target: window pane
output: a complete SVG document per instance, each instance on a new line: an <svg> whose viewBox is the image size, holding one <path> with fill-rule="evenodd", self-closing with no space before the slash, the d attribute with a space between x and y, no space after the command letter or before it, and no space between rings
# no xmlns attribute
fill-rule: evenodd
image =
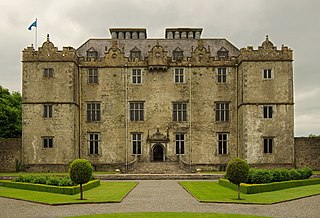
<svg viewBox="0 0 320 218"><path fill-rule="evenodd" d="M269 118L272 118L273 110L272 106L270 106L269 109Z"/></svg>
<svg viewBox="0 0 320 218"><path fill-rule="evenodd" d="M141 141L139 141L138 144L138 149L137 154L141 154Z"/></svg>
<svg viewBox="0 0 320 218"><path fill-rule="evenodd" d="M184 141L181 141L181 145L180 154L184 154L185 153L184 150Z"/></svg>

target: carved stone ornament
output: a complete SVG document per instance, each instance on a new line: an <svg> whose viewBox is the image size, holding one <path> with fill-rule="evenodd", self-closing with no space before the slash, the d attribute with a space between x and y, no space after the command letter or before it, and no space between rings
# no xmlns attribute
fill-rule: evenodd
<svg viewBox="0 0 320 218"><path fill-rule="evenodd" d="M167 64L167 57L166 53L168 53L158 44L152 48L148 53L148 66L149 70L159 70L166 71L168 67Z"/></svg>
<svg viewBox="0 0 320 218"><path fill-rule="evenodd" d="M150 143L157 143L161 142L164 143L168 143L169 141L168 130L166 135L161 133L159 130L159 128L157 128L157 132L151 135L150 137L149 132L148 130L147 142Z"/></svg>

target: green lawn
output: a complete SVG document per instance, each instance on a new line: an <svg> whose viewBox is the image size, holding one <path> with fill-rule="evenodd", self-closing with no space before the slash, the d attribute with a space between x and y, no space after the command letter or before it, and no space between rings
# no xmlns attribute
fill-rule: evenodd
<svg viewBox="0 0 320 218"><path fill-rule="evenodd" d="M74 218L86 218L90 217L99 218L214 218L257 218L262 218L266 216L243 215L237 214L231 214L209 213L200 213L178 212L140 212L138 213L123 213L101 214L92 215L78 216L74 216Z"/></svg>
<svg viewBox="0 0 320 218"><path fill-rule="evenodd" d="M179 182L189 193L195 197L198 201L207 203L208 202L228 202L233 203L256 204L271 204L305 197L320 194L320 184L307 186L303 186L270 192L266 192L254 194L241 194L242 200L237 200L237 191L224 187L218 184L218 182L204 181L194 182L182 181L184 182Z"/></svg>
<svg viewBox="0 0 320 218"><path fill-rule="evenodd" d="M121 202L124 197L139 183L136 182L101 182L101 185L95 188L85 191L84 192L84 198L87 200L79 200L79 194L73 195L68 195L52 193L26 190L17 189L2 187L0 185L0 197L5 197L24 200L41 203L44 203L53 205L66 204L89 203L117 203Z"/></svg>

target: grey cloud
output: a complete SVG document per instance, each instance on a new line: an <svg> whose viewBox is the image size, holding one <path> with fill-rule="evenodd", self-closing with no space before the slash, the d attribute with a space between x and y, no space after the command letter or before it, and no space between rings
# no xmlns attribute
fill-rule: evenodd
<svg viewBox="0 0 320 218"><path fill-rule="evenodd" d="M110 37L108 30L111 27L147 27L148 37L164 37L164 31L166 27L203 27L203 37L218 38L226 38L239 48L251 45L256 48L268 33L272 42L279 47L283 44L287 45L294 50L294 72L296 119L296 135L306 135L310 133L319 134L320 118L318 114L320 107L318 98L319 94L320 69L318 61L320 46L318 42L320 35L319 12L320 2L316 0L303 1L297 0L237 0L204 0L200 1L184 0L165 0L161 1L149 0L72 0L64 1L32 0L26 1L19 0L15 1L1 1L0 6L2 10L0 17L1 33L0 84L12 90L21 91L21 53L22 49L34 42L34 30L28 32L27 28L37 16L39 20L38 37L38 46L46 39L46 34L50 32L50 38L57 47L68 46L78 47L89 38Z"/></svg>

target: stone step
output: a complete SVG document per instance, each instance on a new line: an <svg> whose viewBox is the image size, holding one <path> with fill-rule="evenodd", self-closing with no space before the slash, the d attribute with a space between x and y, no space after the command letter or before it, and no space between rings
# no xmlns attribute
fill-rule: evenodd
<svg viewBox="0 0 320 218"><path fill-rule="evenodd" d="M135 166L133 170L130 172L128 173L133 174L180 174L187 173L189 172L185 170L180 167L178 162L138 162Z"/></svg>
<svg viewBox="0 0 320 218"><path fill-rule="evenodd" d="M97 179L106 180L218 180L219 178L223 178L224 175L220 174L206 174L194 173L190 173L188 174L99 174L95 175L96 180Z"/></svg>

